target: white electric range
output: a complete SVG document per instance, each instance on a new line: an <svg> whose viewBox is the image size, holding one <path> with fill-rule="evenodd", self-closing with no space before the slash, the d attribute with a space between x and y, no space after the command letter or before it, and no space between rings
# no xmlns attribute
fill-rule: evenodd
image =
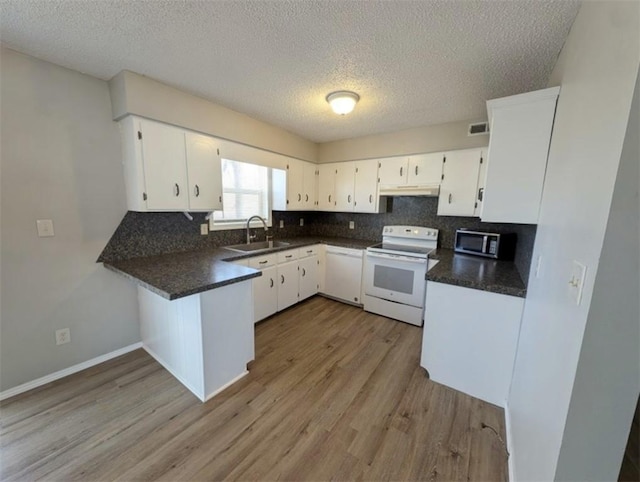
<svg viewBox="0 0 640 482"><path fill-rule="evenodd" d="M367 248L364 266L364 310L416 325L422 327L426 284L426 272L434 266L438 261L429 259L429 254L437 248L438 230L419 226L384 226L383 231L383 240L380 244Z"/></svg>

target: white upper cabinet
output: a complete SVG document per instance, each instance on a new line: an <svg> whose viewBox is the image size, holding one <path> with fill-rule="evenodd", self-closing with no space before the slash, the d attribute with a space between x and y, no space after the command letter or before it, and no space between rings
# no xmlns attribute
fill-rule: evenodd
<svg viewBox="0 0 640 482"><path fill-rule="evenodd" d="M304 166L302 161L297 161L292 159L288 162L287 167L286 181L287 203L287 210L300 210L304 209L303 197L304 185Z"/></svg>
<svg viewBox="0 0 640 482"><path fill-rule="evenodd" d="M175 127L151 121L141 120L139 129L142 146L142 155L148 210L176 210L185 211L189 209L184 131Z"/></svg>
<svg viewBox="0 0 640 482"><path fill-rule="evenodd" d="M480 166L483 161L483 149L470 149L447 152L443 161L443 171L438 204L437 215L454 216L474 216Z"/></svg>
<svg viewBox="0 0 640 482"><path fill-rule="evenodd" d="M408 157L394 157L390 158L379 159L379 175L381 187L406 185L408 177Z"/></svg>
<svg viewBox="0 0 640 482"><path fill-rule="evenodd" d="M341 162L334 164L335 168L335 211L344 212L352 212L354 208L355 167L355 162Z"/></svg>
<svg viewBox="0 0 640 482"><path fill-rule="evenodd" d="M336 173L334 164L321 164L317 166L318 170L318 192L317 209L321 211L333 211L335 208L335 187Z"/></svg>
<svg viewBox="0 0 640 482"><path fill-rule="evenodd" d="M317 185L318 181L317 176L318 172L317 169L317 165L309 162L303 162L303 179L302 200L301 200L304 210L315 210L317 202Z"/></svg>
<svg viewBox="0 0 640 482"><path fill-rule="evenodd" d="M428 153L430 154L411 155L408 160L408 175L407 184L419 186L422 185L435 185L440 184L443 167L443 153Z"/></svg>
<svg viewBox="0 0 640 482"><path fill-rule="evenodd" d="M554 119L556 103L560 88L555 87L542 90L494 100L487 102L491 134L488 155L488 160L484 198L480 214L482 221L531 224L537 224L549 147Z"/></svg>
<svg viewBox="0 0 640 482"><path fill-rule="evenodd" d="M128 209L134 211L212 211L222 208L222 190L220 161L217 142L214 138L193 133L180 128L132 116L128 116L120 122L123 144L123 160Z"/></svg>
<svg viewBox="0 0 640 482"><path fill-rule="evenodd" d="M378 169L379 163L375 160L371 161L366 160L355 162L355 175L354 198L354 211L364 213L377 213L386 211L386 198L380 198L378 194Z"/></svg>
<svg viewBox="0 0 640 482"><path fill-rule="evenodd" d="M217 141L210 137L190 132L185 133L188 182L189 188L189 210L222 210L223 191L220 163L219 148Z"/></svg>

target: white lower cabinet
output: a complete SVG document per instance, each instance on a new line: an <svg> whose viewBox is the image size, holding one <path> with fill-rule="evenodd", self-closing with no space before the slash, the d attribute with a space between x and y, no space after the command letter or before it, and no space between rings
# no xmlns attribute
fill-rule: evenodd
<svg viewBox="0 0 640 482"><path fill-rule="evenodd" d="M432 380L499 406L504 406L507 399L516 352L524 299L511 296L429 281L427 282L421 360L421 366L427 370Z"/></svg>
<svg viewBox="0 0 640 482"><path fill-rule="evenodd" d="M253 279L254 313L254 323L260 321L277 312L278 308L278 303L277 268L274 266L262 269L262 276Z"/></svg>
<svg viewBox="0 0 640 482"><path fill-rule="evenodd" d="M298 302L298 260L277 265L277 281L278 285L277 292L277 304L278 312Z"/></svg>
<svg viewBox="0 0 640 482"><path fill-rule="evenodd" d="M330 246L327 246L325 252L324 281L323 293L334 298L355 304L362 304L361 295L362 265L362 250Z"/></svg>
<svg viewBox="0 0 640 482"><path fill-rule="evenodd" d="M319 265L318 263L318 255L313 255L299 260L299 284L298 282L299 300L301 301L317 293L319 285L318 278Z"/></svg>

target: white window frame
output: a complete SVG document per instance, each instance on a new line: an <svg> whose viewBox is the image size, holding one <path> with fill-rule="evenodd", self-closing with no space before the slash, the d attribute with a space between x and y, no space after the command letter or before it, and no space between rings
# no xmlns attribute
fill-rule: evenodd
<svg viewBox="0 0 640 482"><path fill-rule="evenodd" d="M264 221L267 221L267 226L271 229L273 216L272 207L272 169L269 167L261 164L243 161L230 158L230 156L222 156L222 158L230 161L253 165L266 168L267 170L267 206L268 218ZM214 220L213 214L209 219L209 231L216 231L246 229L247 219L243 220L226 221ZM252 228L257 228L264 227L261 221L257 220L252 220L250 226ZM223 197L225 188L223 184Z"/></svg>

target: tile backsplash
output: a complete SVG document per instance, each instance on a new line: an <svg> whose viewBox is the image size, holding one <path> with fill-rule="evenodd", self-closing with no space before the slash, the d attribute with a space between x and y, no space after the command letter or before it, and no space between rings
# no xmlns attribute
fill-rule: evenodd
<svg viewBox="0 0 640 482"><path fill-rule="evenodd" d="M273 234L277 238L300 236L334 236L380 241L383 225L417 225L439 229L439 247L453 248L456 228L467 228L501 233L514 232L518 235L515 263L523 281L527 283L536 231L536 225L482 223L478 218L437 216L437 198L425 197L396 197L388 199L388 211L382 214L273 211ZM206 236L200 235L200 224L207 222L204 213L192 213L193 221L188 220L182 213L141 213L129 211L125 216L100 256L98 262L109 261L215 247L240 243L245 240L245 230L212 231ZM349 229L349 221L355 222L355 229ZM284 228L279 228L280 220L284 222ZM258 228L257 233L262 238L262 230ZM304 226L299 225L301 217L304 221Z"/></svg>

